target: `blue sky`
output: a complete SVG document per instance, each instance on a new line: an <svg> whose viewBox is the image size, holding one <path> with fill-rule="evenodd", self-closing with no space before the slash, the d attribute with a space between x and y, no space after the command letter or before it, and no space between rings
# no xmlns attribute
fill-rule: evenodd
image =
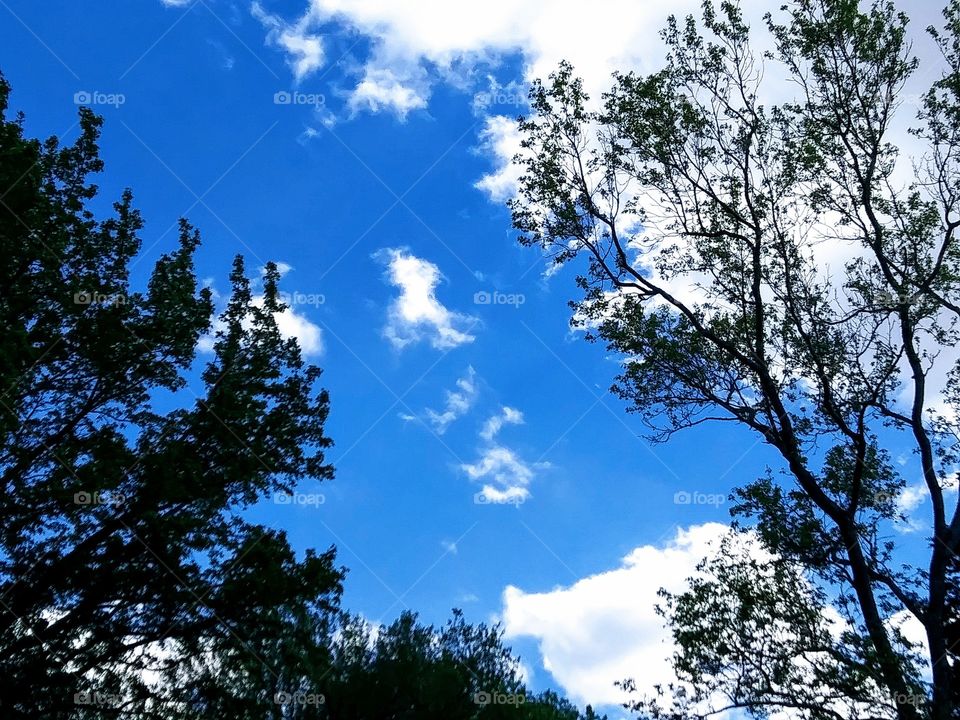
<svg viewBox="0 0 960 720"><path fill-rule="evenodd" d="M614 66L646 67L656 59L660 9L630 5L624 29L600 39L586 27L583 42L566 42L585 20L533 1L523 11L500 1L458 20L434 2L419 3L420 24L384 3L314 0L212 0L58 3L0 0L0 66L14 89L12 108L24 110L31 135L76 137L76 101L92 102L105 119L100 205L103 210L129 185L147 222L134 280L142 283L154 261L175 242L174 223L184 214L203 233L198 272L223 292L231 258L240 251L252 272L269 259L288 265L282 287L297 300L285 326L308 342L333 401L329 426L338 478L320 487L304 483L299 492L323 494L323 503L261 504L253 515L287 530L297 548L336 546L349 572L344 605L372 620L390 620L407 606L440 623L460 606L472 622L503 618L537 688L558 687L583 703L615 701L612 682L628 675L659 678L667 654L651 608L656 589L686 577L708 537L729 520L725 505L710 498L760 474L771 457L753 435L712 426L678 435L667 445L652 447L637 436L643 429L608 392L617 363L570 331L567 300L576 296L573 267L551 275L538 252L518 246L504 203L511 186L512 116L522 112L526 83L569 52L598 89ZM485 485L490 498L513 502L475 502ZM608 597L612 587L628 594L627 603ZM701 493L683 504L681 492Z"/></svg>

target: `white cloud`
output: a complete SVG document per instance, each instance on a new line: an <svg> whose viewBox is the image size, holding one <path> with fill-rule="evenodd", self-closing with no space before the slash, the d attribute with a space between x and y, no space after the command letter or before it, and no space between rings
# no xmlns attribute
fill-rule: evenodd
<svg viewBox="0 0 960 720"><path fill-rule="evenodd" d="M521 133L514 118L502 115L486 117L484 127L480 134L481 148L493 159L496 170L484 175L475 184L476 188L486 193L493 202L502 203L516 195L522 173L522 167L512 162L513 158L521 151Z"/></svg>
<svg viewBox="0 0 960 720"><path fill-rule="evenodd" d="M902 520L895 525L898 530L906 533L930 530L929 522L925 522L919 518L911 516L924 502L931 495L925 483L921 482L905 486L896 499L896 509ZM953 472L941 480L940 484L945 493L956 493L960 484L960 474Z"/></svg>
<svg viewBox="0 0 960 720"><path fill-rule="evenodd" d="M456 381L456 390L446 392L446 396L444 409L440 412L430 409L425 410L427 418L437 433L443 434L454 421L466 414L473 405L478 395L475 369L470 365L465 375Z"/></svg>
<svg viewBox="0 0 960 720"><path fill-rule="evenodd" d="M904 487L897 499L896 506L898 511L905 514L913 512L921 505L925 498L929 496L929 492L926 486L921 484Z"/></svg>
<svg viewBox="0 0 960 720"><path fill-rule="evenodd" d="M283 312L273 314L282 338L296 338L304 357L315 357L322 354L324 347L322 332L321 328L313 323L306 317L297 313L290 308L286 308ZM197 347L200 352L209 353L213 351L215 340L215 332L224 330L226 326L217 318L213 323L210 333L199 338ZM263 296L253 296L252 303L257 307L263 307Z"/></svg>
<svg viewBox="0 0 960 720"><path fill-rule="evenodd" d="M379 0L305 0L303 13L297 20L287 21L264 11L259 2L253 2L254 14L268 30L268 43L284 51L298 81L323 67L326 53L318 28L332 27L369 41L369 55L360 62L355 86L347 92L350 110L387 111L404 118L410 111L427 107L433 83L443 82L462 89L477 81L479 67L495 68L505 57L519 55L522 63L521 76L504 84L503 88L522 88L534 77L545 77L563 59L569 59L587 80L587 89L597 97L608 83L613 70L653 68L645 61L662 57L660 33L669 11L663 6L626 0L598 0L587 14L576 0L533 0L521 3L510 0L491 0L485 3L451 3L446 0L411 0L402 3ZM515 171L504 165L481 181L484 188L503 196ZM683 0L668 9L681 14L699 9L696 0ZM495 120L498 131L505 128L505 120ZM474 109L490 111L494 103Z"/></svg>
<svg viewBox="0 0 960 720"><path fill-rule="evenodd" d="M499 488L488 484L484 484L481 489L480 493L487 503L500 504L517 504L526 501L530 496L530 492L526 487L518 486L512 486L504 488Z"/></svg>
<svg viewBox="0 0 960 720"><path fill-rule="evenodd" d="M673 649L671 637L655 611L660 587L678 593L687 587L686 579L695 574L697 563L709 554L712 546L729 528L719 522L678 529L675 536L662 545L646 545L636 548L623 558L618 568L586 577L569 586L542 592L527 592L511 585L504 590L502 619L507 638L532 637L538 641L543 664L570 697L580 703L618 705L626 695L614 686L615 681L633 677L641 691L650 690L655 683L666 684L674 678L668 661Z"/></svg>
<svg viewBox="0 0 960 720"><path fill-rule="evenodd" d="M323 353L322 329L303 315L297 313L289 307L281 312L274 315L278 329L284 338L296 338L303 354L306 357L317 356ZM262 298L254 298L255 305L262 303Z"/></svg>
<svg viewBox="0 0 960 720"><path fill-rule="evenodd" d="M386 109L391 110L403 120L411 110L426 108L428 97L421 83L416 83L413 77L405 77L388 67L367 67L363 78L352 92L348 103L351 110L355 113L361 110L376 112Z"/></svg>
<svg viewBox="0 0 960 720"><path fill-rule="evenodd" d="M290 264L282 261L276 261L275 264L278 272L281 277L285 276L287 274L294 269ZM258 270L261 276L266 272L266 266L262 266L258 268Z"/></svg>
<svg viewBox="0 0 960 720"><path fill-rule="evenodd" d="M480 433L480 437L491 442L504 424L522 424L524 420L522 412L513 408L507 406L503 406L499 414L490 417L485 423Z"/></svg>
<svg viewBox="0 0 960 720"><path fill-rule="evenodd" d="M528 488L537 470L549 467L549 463L529 463L521 458L511 449L498 445L493 445L484 449L476 463L461 463L461 468L471 480L484 482L481 492L488 502L495 503L523 502L530 496Z"/></svg>
<svg viewBox="0 0 960 720"><path fill-rule="evenodd" d="M193 0L161 0L162 4L167 7L184 7L195 1Z"/></svg>
<svg viewBox="0 0 960 720"><path fill-rule="evenodd" d="M394 346L401 349L413 343L426 339L436 349L450 349L474 340L475 336L469 333L476 321L473 317L449 311L436 297L436 289L442 278L439 268L433 263L417 257L402 249L386 249L377 254L387 259L389 283L400 289L400 295L391 304L383 334Z"/></svg>
<svg viewBox="0 0 960 720"><path fill-rule="evenodd" d="M441 546L447 554L457 554L458 550L458 547L455 541L443 540L440 542Z"/></svg>
<svg viewBox="0 0 960 720"><path fill-rule="evenodd" d="M288 61L297 82L323 66L325 56L322 39L319 35L310 32L311 18L308 14L296 23L287 23L279 17L265 11L258 1L251 4L251 11L254 16L267 30L267 43L281 49L288 55Z"/></svg>
<svg viewBox="0 0 960 720"><path fill-rule="evenodd" d="M509 0L493 0L483 3L450 3L443 0L410 0L401 4L379 0L310 0L297 25L303 28L314 28L328 22L337 22L372 41L374 61L382 67L384 56L396 63L436 66L441 74L459 64L492 64L508 54L522 53L527 77L546 75L563 58L569 59L587 75L605 82L614 69L644 66L644 58L656 57L662 44L658 34L669 11L681 14L699 9L696 0L684 0L667 7L630 0L597 0L590 13L584 13L582 5L574 0L535 0L519 3Z"/></svg>
<svg viewBox="0 0 960 720"><path fill-rule="evenodd" d="M427 107L433 84L444 83L462 90L481 89L480 83L505 94L506 102L478 102L474 96L474 110L489 113L480 139L494 162L494 170L480 179L477 186L498 203L512 195L519 172L510 162L518 145L518 132L504 105L522 109L522 94L534 78L545 78L563 59L572 62L588 93L596 100L607 89L614 70L648 72L661 67L665 46L659 34L669 14L700 14L699 0L681 0L668 6L632 0L596 0L587 14L576 0L490 0L484 3L451 3L446 0L409 0L403 3L380 0L304 0L303 11L298 20L285 21L264 12L256 2L255 13L269 30L268 42L286 52L298 80L323 67L324 59L323 42L316 29L324 26L369 40L370 51L357 68L355 86L347 91L350 110L387 111L404 118L410 111ZM491 70L513 56L520 59L519 76L501 83L481 69ZM763 27L761 16L769 7L758 0L744 0L744 11L755 27Z"/></svg>

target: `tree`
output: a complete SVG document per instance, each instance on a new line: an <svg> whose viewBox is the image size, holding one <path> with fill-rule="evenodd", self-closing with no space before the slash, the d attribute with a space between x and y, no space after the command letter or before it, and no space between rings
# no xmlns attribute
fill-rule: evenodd
<svg viewBox="0 0 960 720"><path fill-rule="evenodd" d="M184 221L180 223L179 246L158 259L144 291L130 286L131 261L140 249L141 220L128 190L115 204L113 215L100 221L89 208L98 191L88 178L102 169L97 144L102 120L81 108L79 138L69 147L25 138L22 116L7 119L9 87L0 76L0 332L0 714L7 718L123 717L127 718L280 717L274 694L294 687L329 664L328 629L338 605L342 575L332 550L298 559L281 531L248 523L237 512L272 493L288 492L299 478L330 479L333 469L324 462L328 395L315 387L321 370L304 363L296 342L280 337L274 315L281 310L276 266L267 265L261 300L254 297L239 256L231 271L232 293L214 333L213 355L198 374L194 369L199 337L211 331L211 291L198 288L192 260L200 235ZM187 379L202 388L193 395Z"/></svg>
<svg viewBox="0 0 960 720"><path fill-rule="evenodd" d="M520 676L518 661L502 641L502 631L497 627L467 625L461 611L455 610L451 619L441 628L419 624L415 613L406 612L389 626L375 628L359 616L345 616L336 634L331 671L317 683L325 700L323 711L340 720L362 720L370 718L433 720L491 720L495 718L518 718L532 720L586 720L598 718L588 706L585 717L570 703L550 691L535 696L526 690Z"/></svg>
<svg viewBox="0 0 960 720"><path fill-rule="evenodd" d="M532 116L521 121L523 178L511 209L523 243L543 246L559 264L586 256L573 321L625 359L614 391L647 423L655 440L706 422L734 422L755 432L779 458L781 474L762 478L738 490L736 513L755 527L781 567L756 588L726 565L712 586L697 586L672 606L680 676L706 678L731 704L760 717L779 707L803 718L836 717L807 703L809 674L785 672L776 682L738 690L726 641L685 630L711 613L733 631L722 599L741 602L738 613L796 623L799 636L777 650L798 656L812 645L831 656L835 669L817 679L854 699L881 699L865 708L851 704L853 717L957 718L956 687L960 686L960 648L957 644L957 554L960 549L960 508L948 489L957 462L960 373L956 351L960 313L960 164L960 4L954 2L944 11L944 29L930 31L943 53L943 74L923 93L909 144L923 146L914 166L893 141L905 85L918 67L907 38L907 17L884 0L862 10L856 0L796 0L765 20L776 47L762 65L751 48L749 29L734 3L704 4L702 22L670 20L663 34L668 50L664 69L649 75L615 74L612 88L595 109L568 63L531 91ZM919 563L890 537L905 479L884 450L893 443L912 446L930 505L927 556ZM838 612L846 628L837 638L784 604L786 591ZM911 647L889 621L910 616L924 627L926 649ZM785 102L763 103L764 92L792 94ZM825 248L845 256L840 268L825 261ZM673 718L697 714L690 706L675 708Z"/></svg>

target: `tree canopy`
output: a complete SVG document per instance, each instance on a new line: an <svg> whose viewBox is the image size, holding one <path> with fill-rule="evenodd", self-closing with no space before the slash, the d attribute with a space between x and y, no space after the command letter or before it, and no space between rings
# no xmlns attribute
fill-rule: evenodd
<svg viewBox="0 0 960 720"><path fill-rule="evenodd" d="M762 718L781 711L808 718L957 717L956 688L960 686L956 588L960 525L955 485L960 367L957 356L960 262L956 231L960 224L960 4L950 3L941 30L930 30L943 55L942 73L923 92L910 135L896 134L906 88L918 67L907 33L908 17L884 0L863 7L854 0L796 0L765 19L775 49L761 58L737 4L704 2L701 21L671 19L663 33L668 52L663 69L650 74L620 73L598 104L591 101L569 63L531 89L532 114L522 121L521 190L511 209L523 243L542 246L558 264L585 257L573 322L624 360L614 391L645 420L655 441L707 422L739 423L754 432L780 458L775 471L737 490L735 514L756 532L773 558L764 573L747 559L710 566L713 580L696 583L665 607L678 645L675 668L685 684L637 708L662 717L699 717L729 706ZM927 555L919 562L895 541L896 499L907 481L886 447L911 447L929 504ZM913 645L897 628L907 619L923 627L924 646ZM836 616L831 627L820 618L828 609Z"/></svg>

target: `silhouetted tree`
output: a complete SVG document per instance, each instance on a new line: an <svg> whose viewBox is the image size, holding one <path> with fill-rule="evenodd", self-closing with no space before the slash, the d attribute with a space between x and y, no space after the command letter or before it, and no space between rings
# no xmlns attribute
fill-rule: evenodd
<svg viewBox="0 0 960 720"><path fill-rule="evenodd" d="M378 718L397 720L492 720L496 718L513 718L533 720L579 720L596 716L589 708L585 717L574 706L551 691L536 695L527 691L520 676L518 662L502 641L502 632L498 627L472 626L466 623L461 612L455 610L452 619L441 628L419 624L415 614L405 613L389 626L373 627L361 617L346 617L335 636L332 670L320 683L329 717L341 720L364 720Z"/></svg>
<svg viewBox="0 0 960 720"><path fill-rule="evenodd" d="M179 247L158 259L145 289L131 288L128 274L140 248L141 219L127 190L115 204L113 216L98 220L89 208L98 190L89 177L102 169L97 146L101 119L81 108L79 138L70 146L25 138L22 117L7 118L9 87L0 76L0 430L0 713L5 718L112 717L280 717L274 694L325 668L329 650L326 628L339 600L341 576L332 551L296 558L282 532L248 523L237 512L273 492L287 492L298 478L329 479L333 471L324 461L328 396L315 387L321 370L305 364L295 341L281 338L273 315L281 310L277 268L269 264L264 276L262 301L255 301L240 257L231 270L232 292L195 394L187 384L200 336L211 330L212 295L197 284L192 260L200 237L185 221L180 224Z"/></svg>

